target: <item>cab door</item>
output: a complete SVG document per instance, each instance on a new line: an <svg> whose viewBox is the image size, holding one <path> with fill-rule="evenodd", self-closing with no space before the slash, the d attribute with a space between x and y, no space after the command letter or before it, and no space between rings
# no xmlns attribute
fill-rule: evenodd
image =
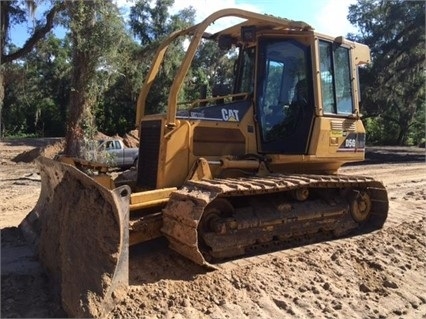
<svg viewBox="0 0 426 319"><path fill-rule="evenodd" d="M259 136L259 152L275 154L307 154L309 139L315 112L314 111L311 59L309 46L293 39L284 39L268 38L259 40L258 53L258 64L256 98L256 113Z"/></svg>

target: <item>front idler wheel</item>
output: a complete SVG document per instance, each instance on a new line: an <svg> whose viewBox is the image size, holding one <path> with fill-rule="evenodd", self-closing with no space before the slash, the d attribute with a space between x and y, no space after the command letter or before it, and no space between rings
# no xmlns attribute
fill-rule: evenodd
<svg viewBox="0 0 426 319"><path fill-rule="evenodd" d="M198 226L199 246L200 251L202 254L204 259L210 262L217 258L222 258L227 256L228 250L223 248L225 244L222 239L222 235L227 232L227 227L224 222L226 219L230 219L234 213L234 208L230 202L226 199L218 198L209 204L205 209L202 217ZM226 255L222 255L224 249ZM230 252L234 252L232 248Z"/></svg>
<svg viewBox="0 0 426 319"><path fill-rule="evenodd" d="M204 233L213 232L218 233L222 233L227 232L220 225L219 221L224 218L231 217L234 212L234 208L231 203L227 200L222 198L218 198L211 203L206 207L202 218L200 222L199 228L201 235Z"/></svg>

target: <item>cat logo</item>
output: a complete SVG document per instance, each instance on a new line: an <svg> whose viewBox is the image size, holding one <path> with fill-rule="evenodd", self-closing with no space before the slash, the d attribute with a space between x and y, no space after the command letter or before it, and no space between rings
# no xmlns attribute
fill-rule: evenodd
<svg viewBox="0 0 426 319"><path fill-rule="evenodd" d="M230 121L235 122L240 120L239 117L239 110L226 109L222 109L221 111L223 120L226 121Z"/></svg>

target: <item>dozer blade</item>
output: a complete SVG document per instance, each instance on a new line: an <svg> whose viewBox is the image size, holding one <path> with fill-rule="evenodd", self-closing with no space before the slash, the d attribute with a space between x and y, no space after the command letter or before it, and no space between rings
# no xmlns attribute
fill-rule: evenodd
<svg viewBox="0 0 426 319"><path fill-rule="evenodd" d="M72 317L103 317L110 311L116 301L128 286L128 232L130 187L122 186L111 191L97 183L87 175L70 165L42 157L36 160L40 170L42 185L40 196L36 205L19 226L24 235L34 246L41 262L58 288L64 310Z"/></svg>

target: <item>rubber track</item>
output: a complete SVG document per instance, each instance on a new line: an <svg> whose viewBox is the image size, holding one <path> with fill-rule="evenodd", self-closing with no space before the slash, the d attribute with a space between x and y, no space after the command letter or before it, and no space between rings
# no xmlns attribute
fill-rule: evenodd
<svg viewBox="0 0 426 319"><path fill-rule="evenodd" d="M196 181L188 181L178 190L172 193L167 206L163 211L163 226L162 231L169 241L171 248L186 257L198 264L213 268L217 267L208 263L204 258L198 248L198 237L197 228L206 206L218 197L249 196L271 193L286 192L300 188L321 188L332 189L339 188L368 189L372 202L372 213L368 226L372 229L377 229L382 227L387 217L388 207L388 200L386 190L382 183L377 181L370 177L341 175L294 175L274 174L268 176L232 179L219 179Z"/></svg>

